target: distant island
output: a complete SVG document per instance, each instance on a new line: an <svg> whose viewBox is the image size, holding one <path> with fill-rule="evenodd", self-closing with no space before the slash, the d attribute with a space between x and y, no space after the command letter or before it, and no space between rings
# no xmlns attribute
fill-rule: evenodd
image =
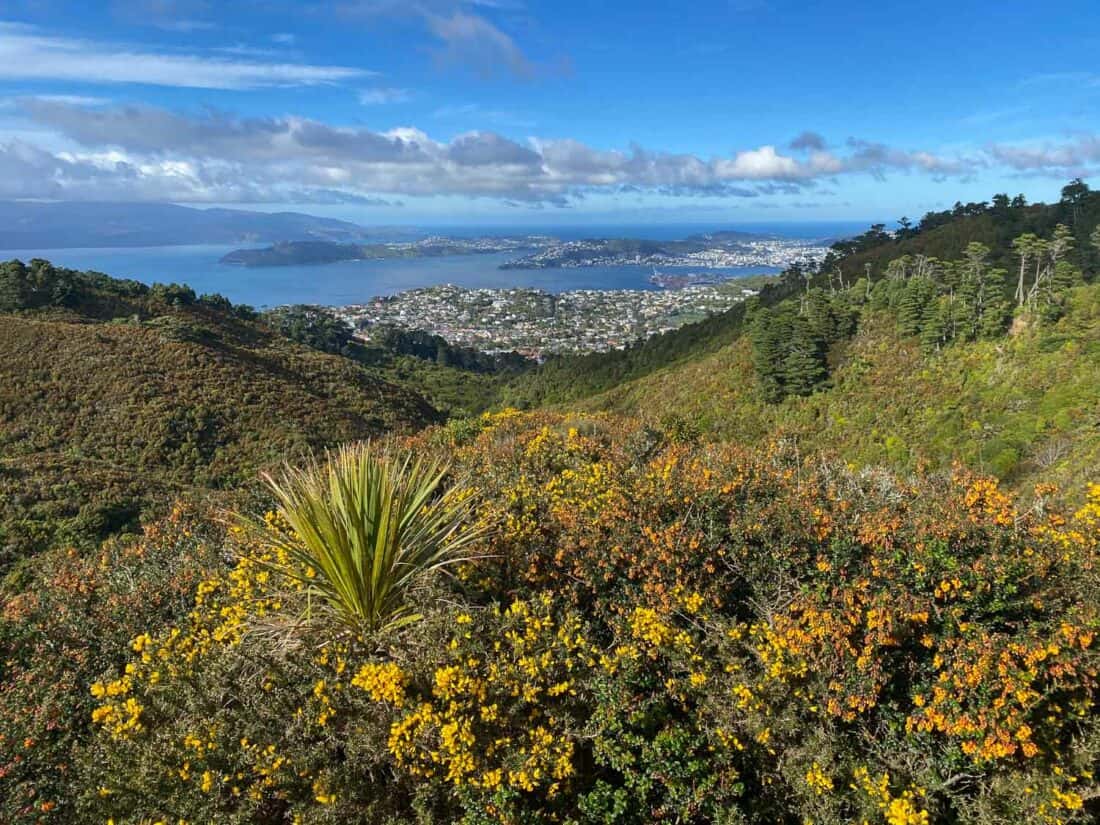
<svg viewBox="0 0 1100 825"><path fill-rule="evenodd" d="M254 268L299 265L320 265L346 261L433 257L510 252L522 252L543 247L555 241L551 238L536 236L490 238L454 238L434 236L411 242L354 244L325 241L283 241L264 248L234 250L221 258L219 263Z"/></svg>

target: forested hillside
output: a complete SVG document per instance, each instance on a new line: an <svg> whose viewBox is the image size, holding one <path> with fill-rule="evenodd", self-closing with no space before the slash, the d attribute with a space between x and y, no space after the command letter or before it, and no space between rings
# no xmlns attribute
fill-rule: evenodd
<svg viewBox="0 0 1100 825"><path fill-rule="evenodd" d="M664 369L576 404L582 408L638 415L654 424L682 421L692 426L694 436L745 443L788 439L809 454L824 452L859 467L884 466L900 470L948 470L955 461L1003 478L1022 490L1034 482L1049 481L1079 494L1082 482L1100 461L1100 285L1073 289L1063 318L1049 325L1020 326L1012 336L957 344L929 354L917 338L902 334L895 316L885 311L868 314L853 337L833 346L829 358L832 365L828 386L806 396L791 395L778 403L769 402L765 383L755 368L750 336L739 337L715 353Z"/></svg>
<svg viewBox="0 0 1100 825"><path fill-rule="evenodd" d="M928 213L915 224L903 217L893 237L886 235L884 226L873 227L862 236L838 244L835 248L844 258L841 266L847 278L854 279L865 273L868 264L876 271L882 271L891 260L906 255L922 255L947 260L960 258L970 242L980 242L992 250L992 265L1010 269L1017 263L1012 244L1020 236L1030 234L1043 238L1052 236L1056 227L1061 224L1069 228L1075 240L1075 265L1086 271L1095 272L1100 266L1100 253L1089 242L1089 236L1100 222L1100 193L1092 191L1083 181L1075 180L1065 186L1060 200L1050 204L1029 204L1022 194L1012 198L1003 193L992 196L991 201L955 205L952 209Z"/></svg>

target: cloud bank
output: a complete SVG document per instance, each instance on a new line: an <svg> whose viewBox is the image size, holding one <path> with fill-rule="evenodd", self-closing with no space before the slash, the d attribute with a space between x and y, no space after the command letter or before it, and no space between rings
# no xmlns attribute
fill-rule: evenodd
<svg viewBox="0 0 1100 825"><path fill-rule="evenodd" d="M516 141L491 131L473 131L442 142L413 127L383 131L343 127L299 117L243 118L220 112L185 114L147 106L87 107L71 101L35 98L20 103L24 116L80 149L55 155L23 144L9 144L1 149L10 167L25 170L8 176L7 188L21 190L20 196L90 196L100 185L110 192L131 187L136 195L188 201L284 200L285 190L339 192L348 197L387 195L457 195L495 197L513 201L561 203L590 191L653 190L675 195L755 196L782 187L795 192L824 178L860 171L917 170L954 173L956 163L927 153L909 153L865 143L853 144L844 154L822 149L786 154L769 145L714 158L656 151L635 145L625 149L601 149L570 139Z"/></svg>
<svg viewBox="0 0 1100 825"><path fill-rule="evenodd" d="M862 174L879 179L898 173L926 175L936 179L967 177L991 166L1027 173L1061 176L1100 164L1100 140L1089 136L1056 146L994 145L968 156L948 156L925 150L908 150L855 138L833 148L821 136L806 132L784 149L769 144L708 158L631 145L624 149L603 149L569 138L515 140L492 131L472 131L443 142L412 126L380 131L291 116L247 118L216 111L184 113L146 106L91 106L69 99L31 98L18 102L21 115L71 149L59 153L14 140L0 146L0 193L1 197L170 200L184 202L348 202L375 197L444 195L494 198L511 203L564 205L595 192L651 192L674 196L751 197L821 191L843 176Z"/></svg>

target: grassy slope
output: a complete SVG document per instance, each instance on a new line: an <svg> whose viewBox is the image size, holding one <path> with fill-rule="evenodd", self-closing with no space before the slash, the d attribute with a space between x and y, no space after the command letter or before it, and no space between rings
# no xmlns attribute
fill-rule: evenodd
<svg viewBox="0 0 1100 825"><path fill-rule="evenodd" d="M749 441L780 435L796 436L807 449L829 451L858 466L882 464L907 470L924 464L934 469L947 467L956 460L1003 477L1022 487L1040 479L1078 490L1100 460L1100 285L1075 290L1069 315L1051 328L1024 330L1007 339L955 346L926 357L915 341L900 338L889 318L873 318L843 350L832 353L837 361L833 388L804 399L790 399L775 407L762 402L756 390L748 340L739 337L718 352L626 384L580 403L579 407L637 414L655 421L670 412L697 421L709 437Z"/></svg>
<svg viewBox="0 0 1100 825"><path fill-rule="evenodd" d="M0 316L0 565L56 538L102 534L132 522L138 511L170 489L224 488L251 478L257 469L332 443L368 437L392 430L411 431L439 419L439 414L417 394L380 379L348 359L324 354L286 341L256 324L191 312L138 324L89 323L71 316Z"/></svg>

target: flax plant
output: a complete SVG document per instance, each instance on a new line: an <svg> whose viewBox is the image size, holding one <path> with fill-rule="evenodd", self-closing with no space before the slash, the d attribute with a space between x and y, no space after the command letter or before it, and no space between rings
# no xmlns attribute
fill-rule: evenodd
<svg viewBox="0 0 1100 825"><path fill-rule="evenodd" d="M279 572L303 584L311 605L317 603L326 606L338 620L356 632L371 633L408 624L422 617L410 602L413 588L425 573L469 559L464 552L487 532L472 521L476 502L472 489L460 486L443 487L448 465L439 461L425 461L409 452L376 451L369 443L342 447L328 455L326 461L313 463L300 470L288 467L277 477L265 474L264 479L277 499L279 512L293 531L293 536L268 532L265 541L288 563L276 565Z"/></svg>

